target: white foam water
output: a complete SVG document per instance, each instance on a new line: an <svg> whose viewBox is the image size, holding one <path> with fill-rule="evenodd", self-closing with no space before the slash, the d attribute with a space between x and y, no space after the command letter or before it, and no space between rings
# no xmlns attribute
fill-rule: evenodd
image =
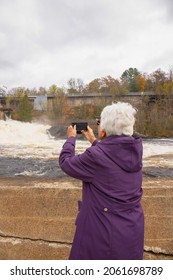
<svg viewBox="0 0 173 280"><path fill-rule="evenodd" d="M37 123L29 123L12 120L10 119L6 121L0 120L0 144L1 156L6 157L32 158L45 158L43 159L57 158L61 150L63 144L66 140L57 140L52 137L48 132L50 125L41 124ZM151 139L143 142L143 155L144 159L151 156L165 154L173 154L173 139ZM90 146L89 142L85 140L77 140L76 145L76 149L79 153L83 152L86 148Z"/></svg>
<svg viewBox="0 0 173 280"><path fill-rule="evenodd" d="M1 119L0 124L0 142L1 156L10 157L16 157L25 158L29 157L36 158L48 158L52 157L57 156L64 142L62 139L57 141L48 133L49 125L45 125L36 123L29 123L12 120L2 121Z"/></svg>

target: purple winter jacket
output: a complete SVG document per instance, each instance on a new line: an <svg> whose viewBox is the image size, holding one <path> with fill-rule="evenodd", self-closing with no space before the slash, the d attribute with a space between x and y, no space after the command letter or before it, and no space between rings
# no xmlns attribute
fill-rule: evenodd
<svg viewBox="0 0 173 280"><path fill-rule="evenodd" d="M79 155L75 155L75 137L69 137L66 141L60 154L59 163L63 171L72 177L79 179L83 181L82 202L79 202L79 212L76 221L76 230L69 259L78 260L138 260L143 259L144 235L144 219L143 212L140 201L142 194L142 139L126 136L110 136L99 142L95 141L92 146L83 153Z"/></svg>

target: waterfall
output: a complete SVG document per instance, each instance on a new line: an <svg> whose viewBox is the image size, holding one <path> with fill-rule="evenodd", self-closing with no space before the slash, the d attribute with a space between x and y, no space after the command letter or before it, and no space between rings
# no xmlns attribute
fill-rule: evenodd
<svg viewBox="0 0 173 280"><path fill-rule="evenodd" d="M45 125L36 123L29 123L12 120L11 120L9 116L7 114L6 121L2 120L0 120L0 144L6 145L13 144L18 144L23 145L32 144L37 146L45 144L49 142L50 138L46 130L50 128L50 126L49 125Z"/></svg>

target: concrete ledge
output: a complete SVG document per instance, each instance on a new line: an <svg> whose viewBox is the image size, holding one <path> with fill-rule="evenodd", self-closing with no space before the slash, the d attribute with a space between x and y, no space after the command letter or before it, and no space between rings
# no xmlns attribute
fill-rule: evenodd
<svg viewBox="0 0 173 280"><path fill-rule="evenodd" d="M150 259L173 259L173 202L172 204L173 198L173 179L157 178L156 179L144 179L143 184L143 188L144 192L143 196L142 201L145 217L145 258Z"/></svg>
<svg viewBox="0 0 173 280"><path fill-rule="evenodd" d="M30 185L17 186L11 185L0 187L0 235L36 239L41 239L49 241L68 242L72 242L75 226L74 224L77 211L77 204L76 197L80 198L81 190L79 182L71 180L67 181L59 180L56 182L52 181L48 182L30 181Z"/></svg>
<svg viewBox="0 0 173 280"><path fill-rule="evenodd" d="M52 180L41 180L21 178L5 178L0 180L0 259L25 259L68 259L70 249L73 238L75 227L74 225L77 212L77 200L81 199L81 181L70 179L71 178ZM144 179L143 184L143 188L144 192L142 201L145 217L145 246L144 259L173 259L173 206L172 202L173 194L173 180L169 179Z"/></svg>
<svg viewBox="0 0 173 280"><path fill-rule="evenodd" d="M0 238L0 259L3 260L57 260L64 260L68 259L69 254L71 246L68 244L62 244L54 242L48 242L39 240L37 241L33 241L28 239L12 238Z"/></svg>

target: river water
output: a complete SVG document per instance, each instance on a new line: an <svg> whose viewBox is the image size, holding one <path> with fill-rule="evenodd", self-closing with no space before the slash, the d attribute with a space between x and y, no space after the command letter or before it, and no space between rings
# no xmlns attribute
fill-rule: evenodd
<svg viewBox="0 0 173 280"><path fill-rule="evenodd" d="M11 120L4 121L0 119L0 177L31 177L54 178L66 176L63 171L59 168L58 159L62 146L66 139L56 139L50 134L49 129L52 128L48 125L36 123L27 123ZM148 176L173 178L173 139L144 139L143 142L144 151L143 156L143 172L144 176ZM87 141L77 139L76 148L77 154L82 152L91 144Z"/></svg>

